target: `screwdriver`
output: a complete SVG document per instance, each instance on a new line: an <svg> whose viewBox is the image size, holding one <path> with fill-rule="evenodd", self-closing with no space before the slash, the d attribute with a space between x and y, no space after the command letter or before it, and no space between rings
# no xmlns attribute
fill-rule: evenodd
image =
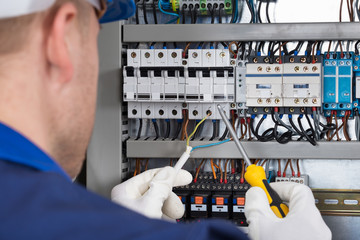
<svg viewBox="0 0 360 240"><path fill-rule="evenodd" d="M234 130L231 124L227 118L221 105L217 105L219 112L237 147L243 157L245 161L248 166L245 173L245 180L253 187L259 187L264 190L267 196L268 200L270 204L270 207L276 216L280 218L284 218L289 211L288 207L282 201L278 194L272 189L267 181L265 171L262 167L251 163L249 158L244 148L237 137L237 135Z"/></svg>

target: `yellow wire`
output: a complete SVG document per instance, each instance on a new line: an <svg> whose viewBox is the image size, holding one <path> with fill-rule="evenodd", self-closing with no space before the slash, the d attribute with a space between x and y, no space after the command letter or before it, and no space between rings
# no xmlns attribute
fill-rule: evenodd
<svg viewBox="0 0 360 240"><path fill-rule="evenodd" d="M180 22L180 18L177 19L177 24L181 23Z"/></svg>
<svg viewBox="0 0 360 240"><path fill-rule="evenodd" d="M194 130L189 136L187 139L187 146L189 146L189 143L191 138L195 133L198 128L211 114L209 114L201 120L196 126Z"/></svg>

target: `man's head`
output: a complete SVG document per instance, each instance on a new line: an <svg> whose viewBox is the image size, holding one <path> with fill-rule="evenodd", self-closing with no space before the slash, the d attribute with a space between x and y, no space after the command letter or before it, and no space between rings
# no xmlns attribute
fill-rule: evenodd
<svg viewBox="0 0 360 240"><path fill-rule="evenodd" d="M71 177L75 177L81 167L94 123L98 70L97 36L99 31L99 16L105 4L99 0L52 0L52 4L45 6L50 0L22 0L33 6L37 10L30 14L1 19L1 10L0 14L0 120L20 131L38 145L57 161ZM41 6L40 2L44 2L45 5Z"/></svg>

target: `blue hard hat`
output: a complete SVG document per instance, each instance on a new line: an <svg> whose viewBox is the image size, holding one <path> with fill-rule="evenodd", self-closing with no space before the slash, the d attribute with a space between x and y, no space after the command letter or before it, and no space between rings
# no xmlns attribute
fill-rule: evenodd
<svg viewBox="0 0 360 240"><path fill-rule="evenodd" d="M136 8L134 0L106 0L107 10L104 15L100 20L100 24L126 19L134 15Z"/></svg>

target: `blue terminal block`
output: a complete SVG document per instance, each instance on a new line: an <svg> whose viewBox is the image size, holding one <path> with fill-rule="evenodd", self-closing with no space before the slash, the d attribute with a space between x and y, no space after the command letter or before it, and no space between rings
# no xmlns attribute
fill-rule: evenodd
<svg viewBox="0 0 360 240"><path fill-rule="evenodd" d="M358 55L354 55L353 60L353 69L354 79L353 98L353 102L354 110L355 108L359 110L360 92L360 56Z"/></svg>
<svg viewBox="0 0 360 240"><path fill-rule="evenodd" d="M327 118L331 115L331 111L336 111L338 117L343 117L346 111L351 110L351 115L354 106L353 97L353 59L354 53L351 51L350 56L346 53L342 57L340 52L330 52L330 54L325 53L324 56L329 56L329 58L325 57L324 60L323 96L323 104L324 114Z"/></svg>

